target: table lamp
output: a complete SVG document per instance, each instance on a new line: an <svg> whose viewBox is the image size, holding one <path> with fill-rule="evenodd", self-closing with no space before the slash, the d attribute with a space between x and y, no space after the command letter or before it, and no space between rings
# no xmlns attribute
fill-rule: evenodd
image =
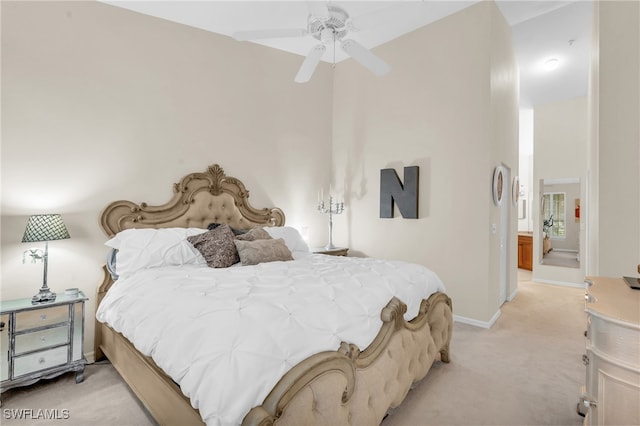
<svg viewBox="0 0 640 426"><path fill-rule="evenodd" d="M37 250L29 250L29 254L33 260L42 260L44 264L43 284L38 294L32 296L32 304L51 302L56 299L56 293L50 291L47 285L48 247L48 241L66 239L70 238L69 234L59 214L41 214L30 216L23 237L22 242L45 242L45 247L44 252Z"/></svg>

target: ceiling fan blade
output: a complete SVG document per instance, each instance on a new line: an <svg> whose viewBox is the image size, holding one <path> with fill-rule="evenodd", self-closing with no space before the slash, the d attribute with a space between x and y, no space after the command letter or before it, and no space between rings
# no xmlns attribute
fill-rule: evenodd
<svg viewBox="0 0 640 426"><path fill-rule="evenodd" d="M377 76L381 76L386 74L392 69L389 65L369 50L355 41L350 39L347 39L342 41L341 45L344 51L354 59Z"/></svg>
<svg viewBox="0 0 640 426"><path fill-rule="evenodd" d="M309 9L311 15L320 19L325 20L329 18L330 16L327 3L326 1L308 0L307 5Z"/></svg>
<svg viewBox="0 0 640 426"><path fill-rule="evenodd" d="M302 37L306 35L307 31L303 29L266 29L262 30L255 30L239 31L232 34L233 38L239 41L243 41L259 39L276 38L298 37Z"/></svg>
<svg viewBox="0 0 640 426"><path fill-rule="evenodd" d="M294 81L298 83L303 83L309 81L314 72L318 65L326 49L325 45L319 44L311 49L309 53L306 57L297 74Z"/></svg>

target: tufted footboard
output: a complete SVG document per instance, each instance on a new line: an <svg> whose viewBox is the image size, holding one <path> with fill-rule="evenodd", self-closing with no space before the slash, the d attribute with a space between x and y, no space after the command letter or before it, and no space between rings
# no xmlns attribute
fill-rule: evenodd
<svg viewBox="0 0 640 426"><path fill-rule="evenodd" d="M280 381L261 405L252 409L244 419L243 425L300 425L304 424L323 425L379 425L389 409L396 407L403 401L413 383L422 379L427 373L439 352L441 361L449 363L449 347L452 329L452 308L451 299L443 293L435 293L429 299L423 300L418 317L408 322L403 319L407 306L394 297L380 314L384 324L375 340L362 352L353 344L343 343L338 351L325 352L314 355L292 368Z"/></svg>

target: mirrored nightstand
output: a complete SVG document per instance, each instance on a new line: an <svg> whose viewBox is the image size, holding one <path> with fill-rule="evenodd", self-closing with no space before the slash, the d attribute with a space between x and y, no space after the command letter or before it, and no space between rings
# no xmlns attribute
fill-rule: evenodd
<svg viewBox="0 0 640 426"><path fill-rule="evenodd" d="M321 254L337 256L347 256L349 248L343 247L336 247L332 249L327 249L324 247L316 247L310 249L312 253L317 254Z"/></svg>
<svg viewBox="0 0 640 426"><path fill-rule="evenodd" d="M81 291L73 296L60 292L53 303L32 304L31 298L0 301L0 393L14 387L30 385L43 378L51 378L70 371L76 372L76 383L82 382L84 369L86 362L83 352L84 328L84 306L87 299Z"/></svg>

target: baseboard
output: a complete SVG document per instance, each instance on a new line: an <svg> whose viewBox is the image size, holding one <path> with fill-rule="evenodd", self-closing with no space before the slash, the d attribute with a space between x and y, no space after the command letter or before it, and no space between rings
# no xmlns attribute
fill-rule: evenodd
<svg viewBox="0 0 640 426"><path fill-rule="evenodd" d="M95 355L94 351L90 351L92 352L85 353L85 358L87 362L87 364L93 364L95 361Z"/></svg>
<svg viewBox="0 0 640 426"><path fill-rule="evenodd" d="M498 310L491 319L487 322L477 320L456 315L453 315L453 321L466 324L486 329L490 329L500 316L502 311Z"/></svg>
<svg viewBox="0 0 640 426"><path fill-rule="evenodd" d="M515 298L518 292L518 288L517 287L507 299L507 301L513 301Z"/></svg>
<svg viewBox="0 0 640 426"><path fill-rule="evenodd" d="M557 281L542 279L534 278L536 279L532 279L533 282L556 285L568 287L579 288L585 288L585 284L583 283L574 283Z"/></svg>

